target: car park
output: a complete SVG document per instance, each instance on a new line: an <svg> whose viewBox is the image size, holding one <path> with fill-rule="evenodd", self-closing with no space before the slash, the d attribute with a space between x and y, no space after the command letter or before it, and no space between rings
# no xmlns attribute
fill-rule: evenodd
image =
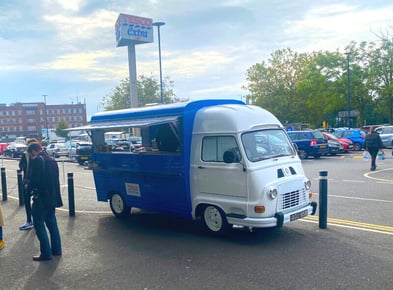
<svg viewBox="0 0 393 290"><path fill-rule="evenodd" d="M383 143L384 147L393 147L393 126L381 126L376 129L376 132L378 132L380 136Z"/></svg>
<svg viewBox="0 0 393 290"><path fill-rule="evenodd" d="M65 143L50 143L45 149L48 154L53 157L57 158L62 156L66 156L66 158L69 154L69 149L66 145Z"/></svg>
<svg viewBox="0 0 393 290"><path fill-rule="evenodd" d="M7 146L3 153L5 155L3 156L14 158L19 158L23 155L27 148L27 145L23 144L15 143Z"/></svg>
<svg viewBox="0 0 393 290"><path fill-rule="evenodd" d="M354 149L353 142L350 140L346 138L340 138L333 134L328 132L322 132L323 136L329 140L335 141L340 143L342 146L342 152L346 152L353 151Z"/></svg>
<svg viewBox="0 0 393 290"><path fill-rule="evenodd" d="M315 158L319 158L323 155L325 155L329 153L328 141L327 140L320 131L316 130L307 130L303 131L289 131L288 134L292 140L293 143L296 144L299 157L302 159L306 159L310 156L313 156Z"/></svg>
<svg viewBox="0 0 393 290"><path fill-rule="evenodd" d="M363 130L359 129L337 129L335 130L334 130L333 134L340 138L346 138L352 141L353 142L354 150L358 151L365 147L364 146L366 135L366 134Z"/></svg>

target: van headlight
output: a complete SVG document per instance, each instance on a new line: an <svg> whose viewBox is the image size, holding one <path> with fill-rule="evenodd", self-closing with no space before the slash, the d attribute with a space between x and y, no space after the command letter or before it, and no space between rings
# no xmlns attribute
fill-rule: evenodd
<svg viewBox="0 0 393 290"><path fill-rule="evenodd" d="M307 191L308 190L311 188L311 181L308 179L306 179L304 183L304 185Z"/></svg>
<svg viewBox="0 0 393 290"><path fill-rule="evenodd" d="M270 187L269 190L269 194L270 198L274 199L277 198L277 194L278 194L277 188L273 187Z"/></svg>

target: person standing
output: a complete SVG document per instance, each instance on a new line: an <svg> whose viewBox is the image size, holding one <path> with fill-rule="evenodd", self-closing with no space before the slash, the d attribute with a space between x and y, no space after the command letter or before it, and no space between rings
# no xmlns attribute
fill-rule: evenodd
<svg viewBox="0 0 393 290"><path fill-rule="evenodd" d="M0 206L0 250L2 250L4 248L5 244L3 240L3 231L4 221L2 213L1 204Z"/></svg>
<svg viewBox="0 0 393 290"><path fill-rule="evenodd" d="M20 226L18 230L28 230L33 228L34 226L32 221L31 208L31 198L28 191L26 190L25 185L23 189L24 198L24 202L27 219L26 218L26 223ZM28 181L29 177L29 164L30 158L28 153L26 149L19 162L19 169L22 170L23 174L23 184L26 185ZM31 144L32 142L36 142L38 141L34 138L27 140L27 145Z"/></svg>
<svg viewBox="0 0 393 290"><path fill-rule="evenodd" d="M377 133L373 128L367 136L366 135L365 144L365 150L366 150L370 153L371 159L371 166L370 170L375 172L376 168L376 158L378 153L380 149L384 148L382 141L378 133Z"/></svg>
<svg viewBox="0 0 393 290"><path fill-rule="evenodd" d="M61 198L59 178L59 172L57 162L44 151L42 149L39 143L34 142L29 145L27 150L31 157L30 164L31 174L27 189L33 196L32 213L35 231L40 244L40 255L32 257L34 261L41 261L50 260L54 256L62 256L61 240L54 208L63 206ZM50 231L50 242L49 240L46 228Z"/></svg>

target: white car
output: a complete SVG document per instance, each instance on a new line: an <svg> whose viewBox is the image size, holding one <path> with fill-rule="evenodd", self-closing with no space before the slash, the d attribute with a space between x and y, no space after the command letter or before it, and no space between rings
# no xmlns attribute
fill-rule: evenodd
<svg viewBox="0 0 393 290"><path fill-rule="evenodd" d="M393 126L381 126L376 129L376 132L379 133L380 136L384 146L387 147L393 147Z"/></svg>

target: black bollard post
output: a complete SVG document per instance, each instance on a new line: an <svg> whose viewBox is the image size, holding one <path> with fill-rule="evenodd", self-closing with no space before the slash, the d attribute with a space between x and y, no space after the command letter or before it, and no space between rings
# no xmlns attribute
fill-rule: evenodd
<svg viewBox="0 0 393 290"><path fill-rule="evenodd" d="M319 176L319 228L324 229L328 228L327 227L327 213L328 193L328 183L327 185L328 177L327 179L328 172L326 171L320 171Z"/></svg>
<svg viewBox="0 0 393 290"><path fill-rule="evenodd" d="M73 177L73 173L69 173L67 174L68 180L68 190L69 208L69 215L70 217L74 217L75 215L75 209L74 192L74 186Z"/></svg>
<svg viewBox="0 0 393 290"><path fill-rule="evenodd" d="M2 167L1 170L1 175L2 191L2 200L5 201L7 200L7 192L6 175L6 169Z"/></svg>
<svg viewBox="0 0 393 290"><path fill-rule="evenodd" d="M24 191L22 177L22 171L18 169L17 172L18 191L19 201L19 206L23 206L25 201L24 200Z"/></svg>

